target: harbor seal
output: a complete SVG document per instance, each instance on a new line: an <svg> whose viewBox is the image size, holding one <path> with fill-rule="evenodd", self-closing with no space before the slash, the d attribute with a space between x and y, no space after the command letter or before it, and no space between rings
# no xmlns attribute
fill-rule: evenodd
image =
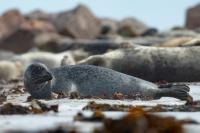
<svg viewBox="0 0 200 133"><path fill-rule="evenodd" d="M17 61L22 63L23 64L25 69L31 64L34 63L41 63L45 64L48 68L53 68L58 67L64 64L67 65L74 65L75 63L75 61L72 55L68 52L64 52L56 54L55 53L45 52L28 52L14 57L10 60L16 62Z"/></svg>
<svg viewBox="0 0 200 133"><path fill-rule="evenodd" d="M1 57L0 58L0 80L3 80L8 81L13 79L17 79L22 77L25 70L30 64L35 63L41 63L45 64L49 68L53 68L66 65L75 65L76 62L75 61L72 55L68 52L64 52L56 54L48 52L29 52L19 55L17 55L10 57L3 56L2 59L4 59L5 60L1 60ZM0 57L1 56L1 52L0 51Z"/></svg>
<svg viewBox="0 0 200 133"><path fill-rule="evenodd" d="M81 64L94 65L109 68L123 73L141 78L148 81L159 82L157 81L180 82L196 82L200 81L200 46L192 47L175 47L171 48L161 47L136 46L131 48L125 48L116 50L100 55L94 55L87 58L76 63Z"/></svg>
<svg viewBox="0 0 200 133"><path fill-rule="evenodd" d="M96 66L88 65L79 65L65 66L52 69L48 69L44 64L40 64L36 63L37 64L31 64L26 70L24 76L24 83L25 87L30 94L33 98L42 99L46 99L50 98L52 92L62 92L66 94L73 92L78 92L82 96L100 96L105 95L109 97L112 97L114 93L118 92L127 95L132 95L139 94L143 96L150 97L154 99L157 99L165 96L178 98L182 100L187 100L189 88L185 86L166 88L159 89L157 85L147 81L131 76L122 73L106 68Z"/></svg>

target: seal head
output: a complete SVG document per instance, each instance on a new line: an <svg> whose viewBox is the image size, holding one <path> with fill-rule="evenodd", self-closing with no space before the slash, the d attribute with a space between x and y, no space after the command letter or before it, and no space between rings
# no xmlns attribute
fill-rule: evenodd
<svg viewBox="0 0 200 133"><path fill-rule="evenodd" d="M47 99L51 97L51 81L53 78L52 74L50 72L46 66L42 64L38 63L34 64L31 64L26 70L24 76L24 83L25 87L27 90L31 95L34 98L40 99L41 98L45 98Z"/></svg>

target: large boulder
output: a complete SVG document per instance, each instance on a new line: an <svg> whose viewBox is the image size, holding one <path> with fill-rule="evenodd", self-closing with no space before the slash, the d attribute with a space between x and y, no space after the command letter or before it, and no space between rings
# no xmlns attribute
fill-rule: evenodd
<svg viewBox="0 0 200 133"><path fill-rule="evenodd" d="M197 5L196 5L188 9L186 15L186 27L192 29L194 29L200 27L200 4L199 4Z"/></svg>
<svg viewBox="0 0 200 133"><path fill-rule="evenodd" d="M74 38L93 38L97 37L100 31L100 20L94 16L91 12L87 7L83 5L79 5L79 6L72 10L71 11L63 12L57 15L58 16L53 19L53 22L60 33L67 36Z"/></svg>
<svg viewBox="0 0 200 133"><path fill-rule="evenodd" d="M35 47L35 37L41 33L55 33L56 31L56 30L52 24L46 21L38 20L27 20L27 21L22 23L16 30L9 35L4 38L0 41L0 45L1 49L12 51L16 53L23 53L29 50L34 47Z"/></svg>
<svg viewBox="0 0 200 133"><path fill-rule="evenodd" d="M5 50L12 51L16 53L22 53L27 51L34 46L34 41L35 33L32 31L24 29L19 29L17 30L10 35L4 38L0 41L0 48Z"/></svg>
<svg viewBox="0 0 200 133"><path fill-rule="evenodd" d="M118 33L123 36L134 37L140 35L145 32L148 28L147 26L138 20L134 18L127 18L125 19L120 22L119 21L119 26Z"/></svg>

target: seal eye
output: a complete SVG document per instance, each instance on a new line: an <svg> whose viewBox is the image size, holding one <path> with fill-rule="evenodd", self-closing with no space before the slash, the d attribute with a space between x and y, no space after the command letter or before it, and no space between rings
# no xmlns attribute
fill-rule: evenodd
<svg viewBox="0 0 200 133"><path fill-rule="evenodd" d="M41 73L41 71L37 70L36 70L32 72L32 75L40 75Z"/></svg>

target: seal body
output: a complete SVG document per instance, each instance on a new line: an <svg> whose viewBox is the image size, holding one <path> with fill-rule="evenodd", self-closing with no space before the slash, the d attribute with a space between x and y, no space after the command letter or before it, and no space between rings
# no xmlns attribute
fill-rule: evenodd
<svg viewBox="0 0 200 133"><path fill-rule="evenodd" d="M155 82L159 81L178 82L196 82L200 80L200 46L194 47L176 47L172 48L156 47L138 46L132 48L120 49L106 53L102 55L94 55L87 58L83 60L78 62L77 64L83 64L94 65L109 68L123 73L141 78L146 80Z"/></svg>
<svg viewBox="0 0 200 133"><path fill-rule="evenodd" d="M51 71L53 75L52 86L52 90L55 91L59 92L63 91L67 92L76 91L80 93L81 95L85 96L89 95L96 96L104 95L108 96L112 96L115 92L119 92L127 95L132 94L136 94L138 93L147 96L151 96L155 95L156 90L158 90L157 85L154 84L144 80L131 76L106 68L88 65L77 65L75 66L68 66L52 69Z"/></svg>
<svg viewBox="0 0 200 133"><path fill-rule="evenodd" d="M159 89L157 85L147 81L131 76L122 73L106 68L96 66L88 65L79 65L65 66L52 69L48 69L45 65L41 64L31 64L26 70L24 76L24 83L25 87L31 95L35 98L41 99L50 97L51 92L62 92L66 94L70 94L72 92L78 92L82 96L106 96L110 97L117 92L127 95L134 95L138 94L145 97L150 97L155 99L159 98L163 96L175 97L184 100L188 97L189 88L184 86L178 87L165 88Z"/></svg>

